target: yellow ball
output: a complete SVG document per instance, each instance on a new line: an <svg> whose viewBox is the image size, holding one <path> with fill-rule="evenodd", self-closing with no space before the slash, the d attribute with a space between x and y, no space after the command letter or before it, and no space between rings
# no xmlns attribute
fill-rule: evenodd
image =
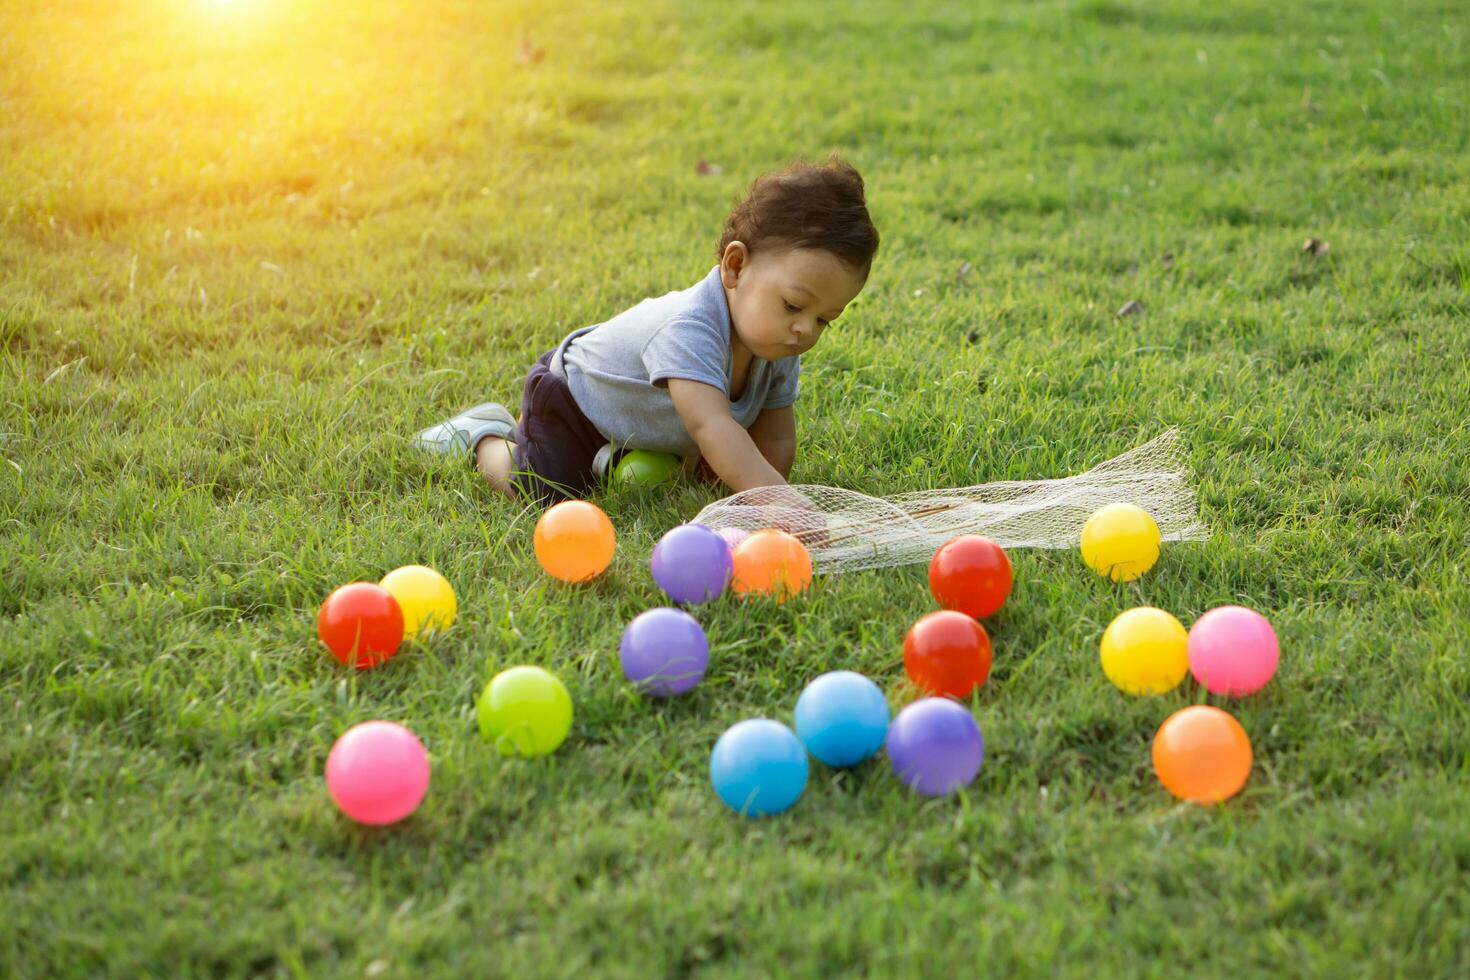
<svg viewBox="0 0 1470 980"><path fill-rule="evenodd" d="M408 565L392 571L381 580L380 585L396 599L403 613L405 638L415 639L430 631L445 631L454 622L457 612L456 596L449 582L437 571L421 565Z"/></svg>
<svg viewBox="0 0 1470 980"><path fill-rule="evenodd" d="M1188 633L1177 618L1162 610L1150 607L1138 607L1119 614L1106 629L1101 640L1100 655L1102 667L1108 679L1124 693L1139 695L1164 693L1176 687L1188 671Z"/></svg>
<svg viewBox="0 0 1470 980"><path fill-rule="evenodd" d="M1113 503L1098 509L1085 522L1081 536L1081 551L1084 562L1100 574L1117 582L1132 581L1150 569L1158 559L1160 552L1161 534L1153 518L1144 510L1131 504Z"/></svg>

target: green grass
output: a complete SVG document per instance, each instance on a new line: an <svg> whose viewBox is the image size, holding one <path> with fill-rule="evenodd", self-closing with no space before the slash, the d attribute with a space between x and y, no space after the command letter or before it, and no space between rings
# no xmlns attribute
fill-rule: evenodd
<svg viewBox="0 0 1470 980"><path fill-rule="evenodd" d="M0 975L191 975L1178 974L1462 976L1470 960L1470 663L1466 657L1470 480L1470 27L1458 2L1233 2L750 3L313 3L8 3L0 17ZM710 676L688 699L651 705L622 684L614 649L623 623L657 599L644 564L657 535L713 497L703 488L600 498L622 535L614 569L586 589L550 584L529 553L533 514L495 498L467 468L419 458L404 436L483 397L514 400L529 362L569 330L702 275L731 201L763 169L838 149L864 172L884 245L865 295L805 361L796 478L879 493L1074 473L1179 423L1212 540L1174 547L1136 587L1103 583L1071 553L1016 552L1016 594L994 624L996 672L973 703L990 751L978 781L956 799L920 801L876 762L850 775L815 767L804 799L785 817L748 823L724 810L706 784L706 757L720 730L750 715L789 720L802 683L828 668L864 670L904 704L900 638L930 604L921 567L829 578L784 608L723 604L701 613L715 648ZM1216 810L1174 805L1152 777L1147 746L1157 723L1200 693L1127 700L1101 677L1095 644L1113 614L1144 601L1192 618L1229 600L1267 611L1283 640L1282 668L1268 691L1233 708L1253 738L1257 764L1245 793ZM433 563L458 587L463 616L451 634L366 676L348 676L315 643L314 610L330 588L411 562ZM410 724L434 756L431 794L410 821L380 832L348 825L329 804L320 778L328 747L348 725L378 716ZM475 737L471 698L494 670L521 662L554 667L578 706L570 742L544 762L501 761ZM1316 260L1300 252L1308 235L1332 243Z"/></svg>

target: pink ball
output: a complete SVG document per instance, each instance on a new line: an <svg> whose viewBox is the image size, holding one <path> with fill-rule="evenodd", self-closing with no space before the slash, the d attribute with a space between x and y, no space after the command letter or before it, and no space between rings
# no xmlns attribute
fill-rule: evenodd
<svg viewBox="0 0 1470 980"><path fill-rule="evenodd" d="M734 527L726 527L719 529L716 533L725 540L730 547L732 551L741 544L744 540L750 536L751 532L742 528Z"/></svg>
<svg viewBox="0 0 1470 980"><path fill-rule="evenodd" d="M386 721L371 721L351 727L336 741L328 756L325 773L328 790L340 810L352 820L369 825L391 824L411 814L419 805L427 791L430 775L429 759L425 747L413 733L401 725Z"/></svg>
<svg viewBox="0 0 1470 980"><path fill-rule="evenodd" d="M1225 606L1208 611L1197 620L1189 631L1187 648L1189 665L1194 679L1212 693L1239 697L1255 693L1271 679L1277 669L1279 656L1278 640L1268 620L1258 612L1239 606Z"/></svg>

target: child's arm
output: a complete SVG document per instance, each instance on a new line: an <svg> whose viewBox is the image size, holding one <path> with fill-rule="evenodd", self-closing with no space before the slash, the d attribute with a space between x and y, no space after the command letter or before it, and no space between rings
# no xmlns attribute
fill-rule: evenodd
<svg viewBox="0 0 1470 980"><path fill-rule="evenodd" d="M675 408L706 462L718 477L735 492L757 487L786 484L785 477L768 460L752 437L755 427L749 433L731 416L727 397L718 388L699 382L675 378L668 381L668 388ZM791 438L791 451L794 455L794 431Z"/></svg>
<svg viewBox="0 0 1470 980"><path fill-rule="evenodd" d="M793 407L789 405L781 408L763 410L749 429L750 436L763 457L785 478L789 480L796 453L796 432Z"/></svg>

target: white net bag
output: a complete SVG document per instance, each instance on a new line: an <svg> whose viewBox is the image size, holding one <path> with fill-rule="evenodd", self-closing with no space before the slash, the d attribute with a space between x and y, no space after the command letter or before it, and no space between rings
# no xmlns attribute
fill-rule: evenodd
<svg viewBox="0 0 1470 980"><path fill-rule="evenodd" d="M920 491L879 498L835 487L800 485L754 488L707 505L692 521L717 530L729 528L751 531L775 527L788 530L805 543L816 570L827 574L929 561L938 547L959 534L980 534L1005 547L1071 548L1077 545L1084 522L1097 508L1116 501L1134 504L1153 516L1165 540L1199 540L1209 533L1198 517L1195 493L1187 479L1183 447L1176 427L1146 443L1076 476L1050 480L998 482L961 488Z"/></svg>

